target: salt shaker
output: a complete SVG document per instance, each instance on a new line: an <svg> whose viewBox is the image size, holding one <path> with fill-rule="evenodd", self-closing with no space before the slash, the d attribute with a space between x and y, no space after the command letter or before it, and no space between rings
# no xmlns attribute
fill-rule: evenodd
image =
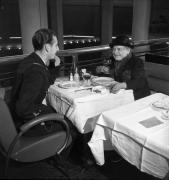
<svg viewBox="0 0 169 180"><path fill-rule="evenodd" d="M74 74L70 73L70 79L68 80L73 81L73 75Z"/></svg>

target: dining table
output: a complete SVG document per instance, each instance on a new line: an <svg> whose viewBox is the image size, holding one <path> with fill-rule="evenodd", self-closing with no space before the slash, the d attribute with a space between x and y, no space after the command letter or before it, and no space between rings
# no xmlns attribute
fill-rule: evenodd
<svg viewBox="0 0 169 180"><path fill-rule="evenodd" d="M73 86L71 87L65 86L71 84L76 84L76 82L70 82L68 77L60 77L56 79L54 84L50 86L48 90L46 99L49 104L59 113L60 113L64 115L69 119L78 130L79 132L83 134L91 132L94 130L94 127L98 117L103 112L110 109L114 109L125 104L126 104L130 103L134 101L133 91L131 90L122 90L115 94L111 93L110 93L108 89L101 86L96 86L96 84L92 84L86 86L83 81L79 81L79 86L75 87ZM107 78L102 77L105 83L107 79ZM101 90L97 91L97 87L101 88ZM96 91L92 90L95 89Z"/></svg>
<svg viewBox="0 0 169 180"><path fill-rule="evenodd" d="M143 98L115 109L108 110L101 113L95 125L94 131L90 140L88 144L95 159L98 165L104 165L105 162L104 151L109 150L113 150L117 152L120 156L128 162L135 166L141 171L149 174L155 177L162 179L169 173L169 96L161 93L155 93ZM113 156L112 161L113 163Z"/></svg>

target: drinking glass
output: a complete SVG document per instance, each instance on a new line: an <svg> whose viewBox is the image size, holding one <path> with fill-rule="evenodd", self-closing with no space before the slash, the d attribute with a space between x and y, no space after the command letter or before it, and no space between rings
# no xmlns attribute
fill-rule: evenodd
<svg viewBox="0 0 169 180"><path fill-rule="evenodd" d="M85 72L87 73L83 73L82 76L84 83L86 86L90 86L91 84L90 80L91 78L91 72Z"/></svg>

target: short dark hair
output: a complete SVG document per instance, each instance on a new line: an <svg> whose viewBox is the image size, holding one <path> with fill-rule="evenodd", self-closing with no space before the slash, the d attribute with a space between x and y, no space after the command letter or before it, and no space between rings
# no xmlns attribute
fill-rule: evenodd
<svg viewBox="0 0 169 180"><path fill-rule="evenodd" d="M34 50L40 50L42 49L44 44L48 43L50 44L52 42L53 38L53 36L56 36L55 32L49 29L47 29L43 28L45 29L40 29L35 32L32 38L32 42Z"/></svg>

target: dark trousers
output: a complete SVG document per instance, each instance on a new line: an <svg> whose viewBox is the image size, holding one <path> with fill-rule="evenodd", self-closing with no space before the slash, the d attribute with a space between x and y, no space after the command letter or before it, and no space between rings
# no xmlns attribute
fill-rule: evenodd
<svg viewBox="0 0 169 180"><path fill-rule="evenodd" d="M37 136L41 136L65 130L64 126L60 123L56 121L49 121L41 124L37 124L39 125L35 126L29 130L23 135L26 136L33 137ZM65 116L64 119L67 123L69 127L71 136L72 136L73 141L74 140L76 139L78 135L78 131L77 130L70 120ZM49 106L46 106L43 110L39 115L47 114L52 113L56 113L56 111Z"/></svg>

